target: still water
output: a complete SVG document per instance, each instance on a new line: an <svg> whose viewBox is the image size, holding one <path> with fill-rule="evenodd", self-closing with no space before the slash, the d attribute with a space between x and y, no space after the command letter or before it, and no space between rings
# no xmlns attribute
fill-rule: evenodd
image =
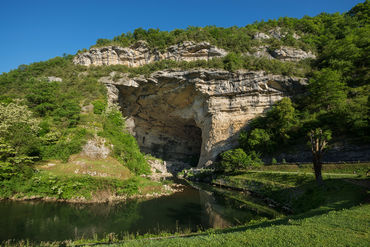
<svg viewBox="0 0 370 247"><path fill-rule="evenodd" d="M183 192L179 192L170 196L158 198L146 201L132 201L114 204L74 204L51 202L32 201L24 202L0 201L0 240L15 239L29 239L35 241L57 241L71 239L102 237L106 234L114 232L119 235L131 233L157 233L161 231L173 232L178 231L195 231L199 229L220 228L246 223L251 220L270 216L244 207L221 195L210 191L198 189L188 186Z"/></svg>

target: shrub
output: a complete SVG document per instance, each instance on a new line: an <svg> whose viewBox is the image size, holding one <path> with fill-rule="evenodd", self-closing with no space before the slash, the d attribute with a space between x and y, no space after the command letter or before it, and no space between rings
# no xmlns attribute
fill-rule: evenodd
<svg viewBox="0 0 370 247"><path fill-rule="evenodd" d="M274 158L272 158L271 164L274 165L278 164L277 163L277 160Z"/></svg>
<svg viewBox="0 0 370 247"><path fill-rule="evenodd" d="M92 103L94 107L93 112L95 113L93 114L97 114L99 115L103 113L105 111L106 107L106 102L102 100L96 100L92 102Z"/></svg>
<svg viewBox="0 0 370 247"><path fill-rule="evenodd" d="M150 168L145 159L144 155L141 153L136 140L134 137L125 131L124 126L124 120L122 116L121 112L116 109L112 109L106 114L103 126L103 131L100 135L108 139L114 147L113 150L114 156L122 163L127 166L130 170L136 174L150 174Z"/></svg>
<svg viewBox="0 0 370 247"><path fill-rule="evenodd" d="M221 161L218 166L217 169L224 172L229 172L240 169L244 169L251 166L258 166L262 163L258 156L255 152L252 152L248 154L245 153L242 149L238 148L239 149L234 149L223 152L220 156L221 156Z"/></svg>

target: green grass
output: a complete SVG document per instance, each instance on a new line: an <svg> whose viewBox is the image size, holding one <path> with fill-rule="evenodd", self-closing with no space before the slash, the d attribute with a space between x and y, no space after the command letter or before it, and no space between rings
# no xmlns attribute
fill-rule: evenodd
<svg viewBox="0 0 370 247"><path fill-rule="evenodd" d="M344 163L342 164L324 164L322 169L323 173L337 173L344 174L342 173L350 174L361 175L365 176L367 171L370 170L370 163L358 163L348 164ZM290 164L270 165L262 166L257 168L253 168L253 170L269 171L288 172L300 172L313 173L313 168L312 163L307 164Z"/></svg>
<svg viewBox="0 0 370 247"><path fill-rule="evenodd" d="M121 200L134 195L145 195L162 192L162 184L140 177L133 177L124 180L120 179L110 178L94 177L87 175L70 176L54 175L46 171L42 171L35 174L29 179L25 179L21 177L14 177L11 179L2 181L0 188L0 198L6 199L11 198L28 199L26 198L43 199L47 198L52 200L56 199L72 201L90 202L103 202L109 200Z"/></svg>
<svg viewBox="0 0 370 247"><path fill-rule="evenodd" d="M355 205L363 201L366 196L366 188L353 184L353 182L362 183L367 183L366 179L357 178L357 175L349 174L323 174L324 186L318 186L312 173L258 171L249 171L237 174L219 177L212 182L216 185L223 185L240 189L244 189L254 192L257 196L270 198L276 202L281 208L285 207L290 209L293 213L299 213L306 212L310 210L334 210Z"/></svg>
<svg viewBox="0 0 370 247"><path fill-rule="evenodd" d="M303 216L292 219L281 219L257 224L246 227L240 227L224 230L216 231L185 238L166 238L158 240L134 240L112 245L109 246L182 246L190 247L193 246L199 247L200 246L256 246L260 247L265 246L357 246L369 246L370 242L369 234L370 210L370 204L345 210L335 211L325 214L307 218Z"/></svg>
<svg viewBox="0 0 370 247"><path fill-rule="evenodd" d="M64 163L57 160L53 160L45 162L40 162L37 166L38 169L49 172L50 174L58 176L71 176L90 175L96 177L100 177L122 179L127 179L131 177L131 173L128 168L124 166L114 158L110 157L103 159L93 159L78 155L72 155L67 163Z"/></svg>

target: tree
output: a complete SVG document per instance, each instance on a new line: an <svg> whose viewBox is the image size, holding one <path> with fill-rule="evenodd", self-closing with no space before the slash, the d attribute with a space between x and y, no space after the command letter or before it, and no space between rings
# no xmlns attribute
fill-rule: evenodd
<svg viewBox="0 0 370 247"><path fill-rule="evenodd" d="M269 133L264 129L256 128L248 132L243 132L240 134L239 141L240 145L246 152L258 150L260 152L269 152L273 143L271 139L270 133Z"/></svg>
<svg viewBox="0 0 370 247"><path fill-rule="evenodd" d="M290 138L289 133L292 127L296 124L297 120L296 115L295 108L293 107L291 99L286 97L281 100L282 101L277 102L267 114L268 123L267 127L274 132L275 136L281 139L275 141L286 143L289 138Z"/></svg>
<svg viewBox="0 0 370 247"><path fill-rule="evenodd" d="M331 138L331 131L329 130L324 131L320 128L316 128L318 129L312 130L308 133L308 135L310 139L311 149L313 157L313 164L315 175L316 180L319 185L323 185L322 174L322 156L324 151L327 146L328 142Z"/></svg>
<svg viewBox="0 0 370 247"><path fill-rule="evenodd" d="M340 109L344 106L347 97L345 84L342 81L341 73L337 71L329 69L324 69L314 73L313 77L310 79L309 86L310 96L311 100L311 104L314 109L320 109L328 111L334 111Z"/></svg>
<svg viewBox="0 0 370 247"><path fill-rule="evenodd" d="M262 163L257 154L253 151L247 154L241 149L239 147L238 149L234 149L226 151L222 153L221 154L221 161L218 166L218 170L225 172L229 172L240 169L244 169L248 167L249 166L258 166Z"/></svg>

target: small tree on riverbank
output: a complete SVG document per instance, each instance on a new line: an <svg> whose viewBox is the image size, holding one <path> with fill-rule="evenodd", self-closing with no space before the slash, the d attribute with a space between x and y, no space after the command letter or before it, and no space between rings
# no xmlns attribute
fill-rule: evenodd
<svg viewBox="0 0 370 247"><path fill-rule="evenodd" d="M308 133L308 135L310 139L311 149L313 157L313 164L315 175L316 180L319 185L323 185L322 172L322 159L323 153L327 147L328 142L331 138L331 131L329 130L324 131L320 128L316 128L318 129L312 130Z"/></svg>

